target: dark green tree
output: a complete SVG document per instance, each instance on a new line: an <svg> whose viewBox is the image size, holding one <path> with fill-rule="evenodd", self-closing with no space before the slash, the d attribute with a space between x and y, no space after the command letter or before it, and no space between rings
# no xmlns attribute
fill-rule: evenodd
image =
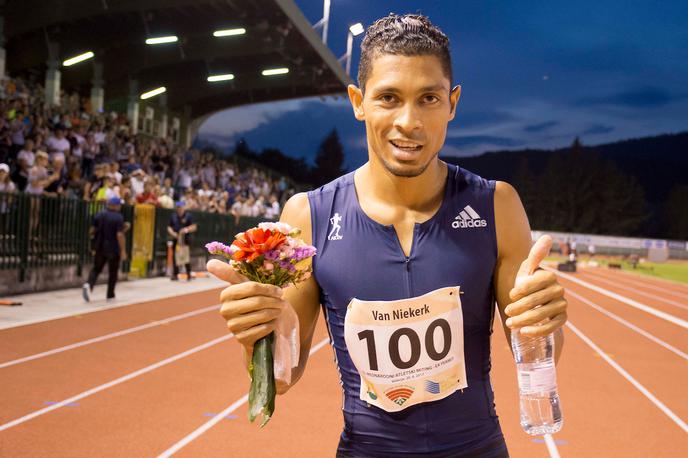
<svg viewBox="0 0 688 458"><path fill-rule="evenodd" d="M343 168L344 156L344 151L336 129L333 129L329 135L324 139L319 148L315 158L315 167L313 170L313 183L317 186L323 185L345 173Z"/></svg>
<svg viewBox="0 0 688 458"><path fill-rule="evenodd" d="M664 206L664 217L667 237L682 240L688 240L688 185L681 184L674 185Z"/></svg>

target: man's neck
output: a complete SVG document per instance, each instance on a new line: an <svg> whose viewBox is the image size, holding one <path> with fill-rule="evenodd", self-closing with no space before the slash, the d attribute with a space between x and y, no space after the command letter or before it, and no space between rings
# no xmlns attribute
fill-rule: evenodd
<svg viewBox="0 0 688 458"><path fill-rule="evenodd" d="M447 172L447 165L436 157L421 174L415 177L400 177L392 174L381 164L371 160L358 170L360 181L356 180L363 185L363 190L376 200L395 206L403 206L411 210L420 211L425 211L436 206L438 199L441 201L445 187Z"/></svg>

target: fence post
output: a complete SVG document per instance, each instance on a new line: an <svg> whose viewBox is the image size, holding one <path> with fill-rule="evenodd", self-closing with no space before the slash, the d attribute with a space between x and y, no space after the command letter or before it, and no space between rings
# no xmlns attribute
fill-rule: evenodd
<svg viewBox="0 0 688 458"><path fill-rule="evenodd" d="M29 217L30 218L31 195L23 194L19 196L19 218L17 235L17 239L19 251L19 282L24 282L28 261L28 246L31 234Z"/></svg>

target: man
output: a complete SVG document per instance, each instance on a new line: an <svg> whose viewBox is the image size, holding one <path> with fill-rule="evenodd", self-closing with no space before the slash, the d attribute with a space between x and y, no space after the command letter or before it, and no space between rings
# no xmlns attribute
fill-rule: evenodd
<svg viewBox="0 0 688 458"><path fill-rule="evenodd" d="M190 214L185 211L185 202L179 200L176 204L176 211L171 215L169 224L167 230L171 238L172 248L174 255L172 281L178 281L179 264L184 263L187 274L187 281L193 280L191 269L191 264L187 253L182 253L182 247L188 247L190 242L190 234L197 230L197 225L193 223L193 220ZM181 263L177 260L182 256L186 257Z"/></svg>
<svg viewBox="0 0 688 458"><path fill-rule="evenodd" d="M115 289L120 261L127 261L127 255L124 235L128 227L128 223L124 223L123 217L120 211L122 203L121 199L116 196L107 201L106 210L100 212L94 217L93 224L89 232L94 241L94 264L87 281L82 287L82 295L86 302L90 302L90 295L104 266L108 264L108 280L106 298L108 302L115 300Z"/></svg>
<svg viewBox="0 0 688 458"><path fill-rule="evenodd" d="M555 333L557 355L561 351L567 303L553 273L535 269L552 245L549 236L538 241L531 251L531 235L527 217L516 192L508 183L490 181L439 160L448 122L454 118L461 87L451 88L452 75L447 37L423 16L388 16L371 25L362 44L357 86L347 88L355 117L366 125L369 160L364 166L316 190L293 196L285 206L280 220L302 229L305 241L316 246L318 253L313 259L313 276L300 285L283 291L243 279L226 263L210 260L207 270L232 284L221 293L222 314L249 359L256 340L272 332L283 311L292 306L299 318L301 353L289 387L279 383L277 393L284 393L303 375L319 310L322 303L344 390L344 427L337 453L337 457L500 457L509 456L494 408L490 375L490 338L496 299L507 338L512 327L533 336ZM381 374L407 381L393 391L377 378ZM435 374L441 374L418 385L414 374Z"/></svg>

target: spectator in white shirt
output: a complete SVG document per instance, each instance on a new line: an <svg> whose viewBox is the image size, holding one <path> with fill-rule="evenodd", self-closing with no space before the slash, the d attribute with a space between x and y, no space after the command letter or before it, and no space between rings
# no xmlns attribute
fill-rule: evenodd
<svg viewBox="0 0 688 458"><path fill-rule="evenodd" d="M32 139L27 139L22 150L19 152L17 157L18 161L22 161L29 167L33 167L35 160L34 147L34 143Z"/></svg>
<svg viewBox="0 0 688 458"><path fill-rule="evenodd" d="M47 143L48 151L50 155L50 161L55 160L56 157L61 157L64 163L65 161L65 157L70 149L70 145L69 141L65 138L64 133L64 129L62 126L58 125L55 130L54 135L48 138Z"/></svg>
<svg viewBox="0 0 688 458"><path fill-rule="evenodd" d="M276 219L279 217L281 209L280 210L280 205L275 194L272 194L269 199L269 203L266 208L265 217L269 219Z"/></svg>

